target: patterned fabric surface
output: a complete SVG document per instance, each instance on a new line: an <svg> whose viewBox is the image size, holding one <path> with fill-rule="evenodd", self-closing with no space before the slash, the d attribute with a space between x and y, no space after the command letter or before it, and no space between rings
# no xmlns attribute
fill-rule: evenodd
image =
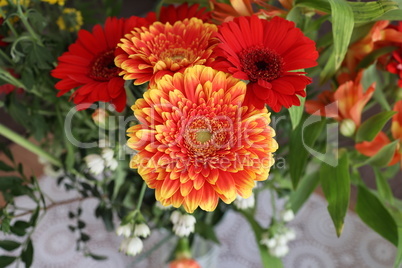
<svg viewBox="0 0 402 268"><path fill-rule="evenodd" d="M384 268L392 267L395 251L394 246L382 238L363 224L353 212L348 212L342 237L337 238L330 218L326 209L326 202L320 195L313 195L289 225L296 230L297 239L289 243L290 252L284 259L285 268ZM82 202L83 210L83 219L87 224L86 231L92 236L88 246L96 254L109 256L106 261L95 261L75 251L76 236L66 227L72 222L67 215L69 210L75 211L77 203L62 205L48 211L42 219L33 236L35 251L33 267L42 268L77 268L106 267L164 268L168 266L162 264L169 256L174 241L170 240L154 252L147 258L141 260L128 257L118 251L119 244L121 239L113 233L109 233L105 230L101 221L95 218L92 212L97 205L96 200L90 199ZM259 258L259 254L254 236L246 220L241 215L230 211L216 228L217 234L221 241L220 247L207 245L207 248L212 248L209 255L200 260L204 268L262 268ZM44 192L54 201L64 201L78 196L74 193L69 193L57 187L55 180L49 177L43 177L40 181ZM263 192L259 197L257 212L257 218L261 223L268 222L272 212L269 192ZM167 231L154 232L146 241L144 251L158 244L161 239L168 236ZM30 199L21 198L17 201L20 207L30 208ZM5 239L21 240L21 238L1 235L0 239ZM1 255L10 253L0 251Z"/></svg>

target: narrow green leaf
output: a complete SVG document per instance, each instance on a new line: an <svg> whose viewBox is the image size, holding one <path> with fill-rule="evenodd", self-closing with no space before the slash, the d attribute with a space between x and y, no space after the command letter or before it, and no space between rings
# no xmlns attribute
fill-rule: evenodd
<svg viewBox="0 0 402 268"><path fill-rule="evenodd" d="M347 1L341 0L328 0L331 6L332 23L333 27L332 28L334 39L335 69L339 68L346 54L350 41L351 36L353 31L354 23L354 16L353 11L351 7Z"/></svg>
<svg viewBox="0 0 402 268"><path fill-rule="evenodd" d="M387 54L388 54L396 49L396 47L392 46L388 46L384 47L377 49L370 53L361 60L357 66L358 69L365 69L375 62L379 57L384 55Z"/></svg>
<svg viewBox="0 0 402 268"><path fill-rule="evenodd" d="M108 258L107 256L92 254L94 253L89 253L88 256L95 260L100 261L108 259Z"/></svg>
<svg viewBox="0 0 402 268"><path fill-rule="evenodd" d="M6 267L13 263L16 259L16 257L12 256L6 256L2 255L4 256L0 256L0 268Z"/></svg>
<svg viewBox="0 0 402 268"><path fill-rule="evenodd" d="M376 89L373 96L375 100L379 103L384 110L388 111L392 110L391 107L388 102L383 89L383 83L380 75L379 74L376 64L373 64L370 66L364 71L362 81L364 88L368 88L371 84L375 82L376 84Z"/></svg>
<svg viewBox="0 0 402 268"><path fill-rule="evenodd" d="M384 126L392 117L396 112L394 111L386 111L379 113L371 117L362 124L359 128L356 134L356 142L368 141L372 141L382 129Z"/></svg>
<svg viewBox="0 0 402 268"><path fill-rule="evenodd" d="M322 11L326 13L331 13L331 7L327 0L296 0L294 4L294 6L307 7L314 9L316 9Z"/></svg>
<svg viewBox="0 0 402 268"><path fill-rule="evenodd" d="M268 251L267 247L264 246L260 244L261 237L263 232L263 228L258 224L251 213L243 211L240 211L242 215L246 218L252 228L253 229L260 253L260 255L262 262L264 268L282 268L284 267L282 262L281 259L271 256Z"/></svg>
<svg viewBox="0 0 402 268"><path fill-rule="evenodd" d="M21 260L25 263L25 267L27 268L31 267L33 260L34 249L33 246L31 239L29 239L26 247L24 250L21 254Z"/></svg>
<svg viewBox="0 0 402 268"><path fill-rule="evenodd" d="M288 109L292 125L293 130L298 126L301 120L304 110L305 98L301 97L298 96L298 97L300 101L300 106L293 106Z"/></svg>
<svg viewBox="0 0 402 268"><path fill-rule="evenodd" d="M349 170L348 155L349 154L345 153L340 157L338 165L334 167L325 163L322 163L319 174L322 187L324 194L328 203L328 210L334 224L338 238L341 234L343 229L344 223L344 219L346 215L348 209L350 196L350 179Z"/></svg>
<svg viewBox="0 0 402 268"><path fill-rule="evenodd" d="M397 227L395 221L391 215L377 197L367 189L363 186L359 185L358 188L358 193L356 206L355 208L356 212L362 220L364 222L371 228L386 239L395 245L399 244L398 243L398 234Z"/></svg>
<svg viewBox="0 0 402 268"><path fill-rule="evenodd" d="M366 165L370 164L379 167L384 167L391 161L393 157L398 144L399 140L397 140L384 146L379 152L362 163L358 166Z"/></svg>
<svg viewBox="0 0 402 268"><path fill-rule="evenodd" d="M4 248L3 249L8 251L12 251L18 248L21 244L18 242L10 240L1 240L0 243L0 248Z"/></svg>
<svg viewBox="0 0 402 268"><path fill-rule="evenodd" d="M4 144L0 144L0 151L4 153L13 163L14 161L14 159L12 154L9 148Z"/></svg>
<svg viewBox="0 0 402 268"><path fill-rule="evenodd" d="M14 170L15 169L4 162L0 160L0 170L2 171L9 172Z"/></svg>
<svg viewBox="0 0 402 268"><path fill-rule="evenodd" d="M319 183L319 179L318 172L313 173L306 176L301 180L297 189L290 195L289 200L291 204L291 207L294 213L296 214L299 209L300 209L310 196L314 190L315 190Z"/></svg>
<svg viewBox="0 0 402 268"><path fill-rule="evenodd" d="M382 198L388 202L391 203L393 202L394 198L392 191L388 182L384 177L378 168L374 167L373 168L376 179L376 184L378 192L381 198Z"/></svg>
<svg viewBox="0 0 402 268"><path fill-rule="evenodd" d="M326 121L326 120L322 118L319 121L309 125L299 124L297 128L290 134L290 140L288 160L289 161L290 173L291 178L294 189L296 189L298 185L299 181L303 175L309 154L306 147L310 148L314 146L315 142L321 133ZM301 138L304 137L304 140ZM305 135L301 134L305 133Z"/></svg>
<svg viewBox="0 0 402 268"><path fill-rule="evenodd" d="M377 21L382 20L400 21L402 20L402 10L400 9L396 10L392 10L388 12L376 19Z"/></svg>
<svg viewBox="0 0 402 268"><path fill-rule="evenodd" d="M0 177L0 191L4 191L17 187L21 186L23 181L21 178L14 176L6 176L4 177Z"/></svg>
<svg viewBox="0 0 402 268"><path fill-rule="evenodd" d="M349 2L349 5L351 5L353 11L355 23L364 23L371 22L379 18L389 11L398 9L398 5L396 2L388 0L378 0L380 1L360 2Z"/></svg>

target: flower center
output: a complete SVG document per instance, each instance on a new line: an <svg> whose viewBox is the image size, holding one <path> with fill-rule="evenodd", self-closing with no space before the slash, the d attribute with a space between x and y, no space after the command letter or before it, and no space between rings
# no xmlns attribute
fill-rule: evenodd
<svg viewBox="0 0 402 268"><path fill-rule="evenodd" d="M201 130L196 133L196 140L202 143L206 142L210 140L212 136L211 132L210 132L207 130Z"/></svg>
<svg viewBox="0 0 402 268"><path fill-rule="evenodd" d="M119 68L115 66L114 61L114 48L113 50L107 51L100 54L93 60L91 64L90 69L89 77L90 77L95 80L102 81L108 81L112 78L114 77L118 77L120 70Z"/></svg>
<svg viewBox="0 0 402 268"><path fill-rule="evenodd" d="M277 78L281 75L283 71L283 67L284 63L282 58L279 54L274 51L264 47L259 46L255 46L244 49L239 55L241 63L243 67L243 71L249 76L250 80L254 82L260 79L267 81L271 81Z"/></svg>
<svg viewBox="0 0 402 268"><path fill-rule="evenodd" d="M206 158L212 156L216 151L230 147L229 145L231 136L229 131L230 127L229 123L224 120L215 119L211 119L207 117L203 116L198 116L193 118L188 122L184 133L185 145L188 150L196 157Z"/></svg>

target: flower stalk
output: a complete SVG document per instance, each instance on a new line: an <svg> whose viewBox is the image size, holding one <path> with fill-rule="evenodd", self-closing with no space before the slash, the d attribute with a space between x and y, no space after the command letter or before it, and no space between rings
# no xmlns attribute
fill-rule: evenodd
<svg viewBox="0 0 402 268"><path fill-rule="evenodd" d="M44 158L50 162L52 164L58 167L62 167L62 165L61 161L57 159L52 155L47 152L40 147L36 145L29 141L24 137L15 132L2 124L0 124L0 134L5 137L17 144L37 155Z"/></svg>

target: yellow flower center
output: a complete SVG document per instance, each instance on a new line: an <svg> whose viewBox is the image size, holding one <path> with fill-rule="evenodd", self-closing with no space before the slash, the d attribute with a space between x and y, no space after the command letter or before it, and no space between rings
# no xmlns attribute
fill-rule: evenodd
<svg viewBox="0 0 402 268"><path fill-rule="evenodd" d="M204 131L206 130L201 130L196 133L196 140L202 143L204 143L210 140L212 136L211 132L207 131L209 130Z"/></svg>

